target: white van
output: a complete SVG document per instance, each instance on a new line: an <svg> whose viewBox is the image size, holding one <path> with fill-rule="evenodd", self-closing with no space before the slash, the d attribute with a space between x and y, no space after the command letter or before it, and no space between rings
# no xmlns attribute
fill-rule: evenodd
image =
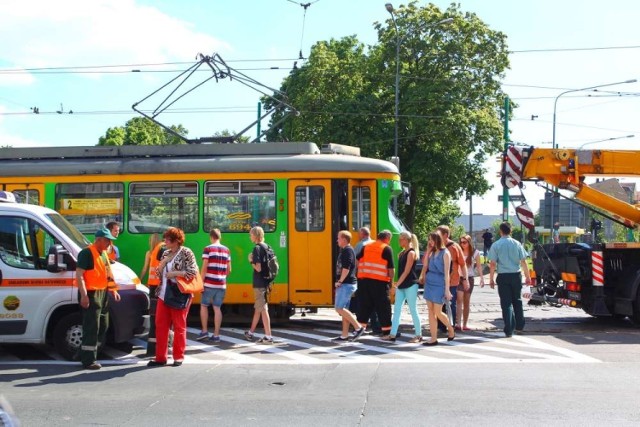
<svg viewBox="0 0 640 427"><path fill-rule="evenodd" d="M81 343L82 323L75 278L76 262L79 251L90 243L79 231L58 213L45 207L15 203L12 193L0 191L0 343L50 343L65 358L72 359ZM111 268L121 296L121 302L111 301L108 341L120 344L149 331L149 303L148 290L128 267L116 262Z"/></svg>

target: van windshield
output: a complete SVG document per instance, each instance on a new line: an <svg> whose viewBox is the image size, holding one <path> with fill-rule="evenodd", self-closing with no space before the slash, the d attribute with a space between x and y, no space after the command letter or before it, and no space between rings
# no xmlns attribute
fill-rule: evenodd
<svg viewBox="0 0 640 427"><path fill-rule="evenodd" d="M78 231L77 228L67 221L65 218L58 214L46 214L50 221L67 236L68 236L70 240L81 248L84 248L90 244L83 234Z"/></svg>

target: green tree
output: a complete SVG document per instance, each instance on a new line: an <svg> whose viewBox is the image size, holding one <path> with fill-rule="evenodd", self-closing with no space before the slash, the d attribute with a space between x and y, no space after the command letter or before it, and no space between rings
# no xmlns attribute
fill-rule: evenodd
<svg viewBox="0 0 640 427"><path fill-rule="evenodd" d="M147 118L141 117L136 117L126 122L124 126L109 128L104 135L99 138L98 146L106 146L139 145L161 145L184 144L184 140L169 132ZM170 128L181 135L186 136L189 132L181 125L172 125Z"/></svg>
<svg viewBox="0 0 640 427"><path fill-rule="evenodd" d="M420 8L413 2L395 11L398 34L391 20L375 24L378 34L378 43L366 49L354 36L316 43L312 48L308 61L284 80L281 89L301 114L278 125L268 135L269 140L305 140L319 143L336 142L360 146L364 155L379 158L388 158L394 154L394 122L396 43L400 39L399 133L398 144L402 179L411 183L411 206L401 207L404 220L412 230L422 232L431 228L436 219L448 220L449 214L456 211L453 201L466 192L480 196L490 188L483 165L486 159L500 151L502 144L501 110L504 98L499 81L508 65L508 55L505 35L492 30L474 14L461 12L456 4L443 11L431 4ZM448 25L437 25L446 17L454 20ZM281 118L281 111L272 116L272 124Z"/></svg>
<svg viewBox="0 0 640 427"><path fill-rule="evenodd" d="M108 128L104 136L101 136L99 139L98 145L103 146L120 146L124 145L125 136L126 132L124 127L115 127L111 128Z"/></svg>

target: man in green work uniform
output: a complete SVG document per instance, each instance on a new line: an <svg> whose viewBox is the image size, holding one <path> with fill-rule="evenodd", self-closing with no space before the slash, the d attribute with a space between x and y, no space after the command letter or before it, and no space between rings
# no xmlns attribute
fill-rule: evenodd
<svg viewBox="0 0 640 427"><path fill-rule="evenodd" d="M511 337L514 333L521 334L525 325L525 321L521 296L521 268L524 273L527 286L531 284L530 275L526 261L526 253L521 243L511 237L511 223L503 222L499 228L501 237L490 248L488 257L490 261L490 285L493 290L495 286L494 277L497 266L497 282L503 320L505 325L504 332L507 337Z"/></svg>
<svg viewBox="0 0 640 427"><path fill-rule="evenodd" d="M76 280L79 293L79 301L82 312L82 321L83 331L81 348L79 353L83 368L93 370L97 370L102 367L97 361L97 353L99 346L105 342L108 325L108 291L112 292L116 302L121 300L114 280L106 250L115 238L108 229L100 229L95 234L95 242L79 252L76 273Z"/></svg>

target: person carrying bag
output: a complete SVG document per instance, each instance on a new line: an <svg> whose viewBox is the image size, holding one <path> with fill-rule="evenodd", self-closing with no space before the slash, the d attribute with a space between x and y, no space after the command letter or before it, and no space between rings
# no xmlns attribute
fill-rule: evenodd
<svg viewBox="0 0 640 427"><path fill-rule="evenodd" d="M191 250L184 246L184 233L180 228L171 227L163 234L166 250L156 272L161 278L161 283L157 292L158 300L155 319L156 333L156 349L155 358L147 363L149 367L162 366L167 365L168 351L168 341L169 331L172 326L174 333L173 350L173 366L182 366L186 345L186 319L193 294L189 292L183 293L180 289L179 281L183 281L183 290L195 289L198 284L199 273L195 256ZM199 282L202 287L202 281L200 277Z"/></svg>

